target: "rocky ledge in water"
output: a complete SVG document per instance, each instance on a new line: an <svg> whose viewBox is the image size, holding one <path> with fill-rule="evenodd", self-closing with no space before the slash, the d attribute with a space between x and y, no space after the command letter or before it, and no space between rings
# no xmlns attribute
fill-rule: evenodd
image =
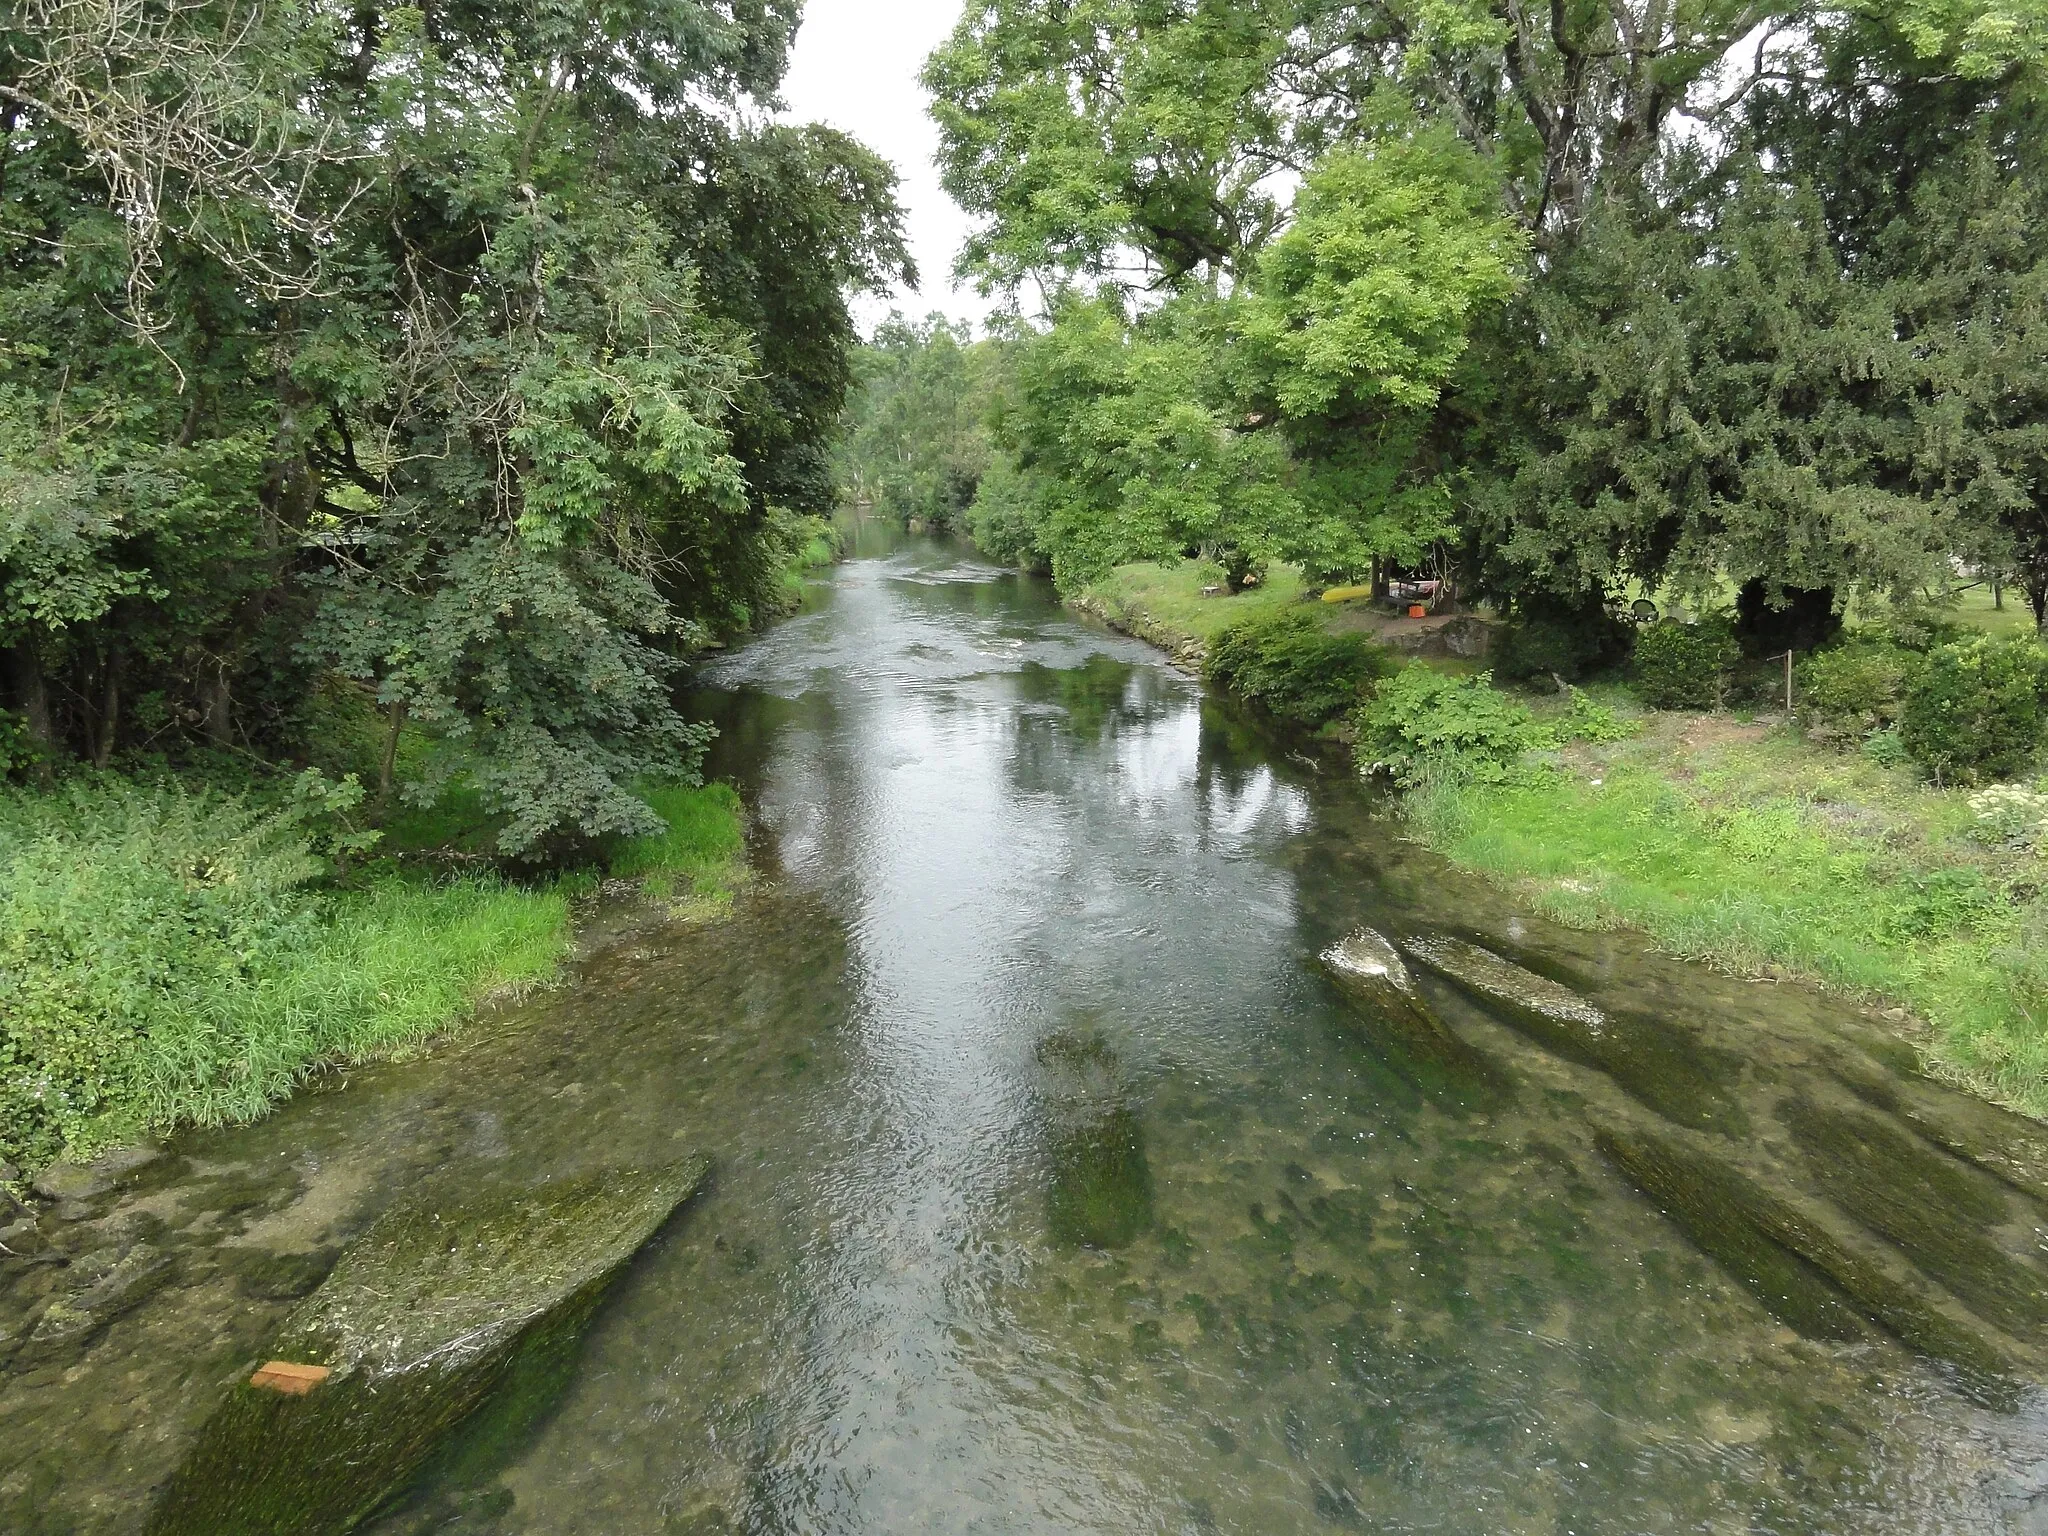
<svg viewBox="0 0 2048 1536"><path fill-rule="evenodd" d="M1867 1336L1871 1323L1917 1352L1953 1366L1963 1392L1987 1406L2010 1411L2019 1401L2013 1361L1966 1315L1901 1272L1895 1258L1803 1197L1784 1198L1768 1192L1708 1146L1687 1144L1639 1127L1602 1126L1596 1131L1596 1143L1615 1165L1709 1254L1742 1280L1773 1315L1808 1338L1851 1339Z"/></svg>
<svg viewBox="0 0 2048 1536"><path fill-rule="evenodd" d="M1693 1128L1738 1135L1747 1130L1747 1119L1716 1068L1733 1065L1673 1025L1647 1016L1609 1012L1567 987L1467 940L1432 934L1408 939L1401 946L1408 958L1445 979L1543 1045L1571 1059L1606 1072L1628 1093L1670 1121Z"/></svg>
<svg viewBox="0 0 2048 1536"><path fill-rule="evenodd" d="M325 1282L288 1318L265 1358L329 1371L312 1389L291 1394L253 1385L243 1372L160 1498L147 1527L150 1536L234 1536L238 1533L339 1533L349 1531L407 1486L457 1429L494 1416L507 1404L531 1422L562 1380L582 1331L613 1279L707 1179L709 1163L694 1159L657 1170L612 1170L455 1208L416 1206L388 1214L347 1250Z"/></svg>
<svg viewBox="0 0 2048 1536"><path fill-rule="evenodd" d="M1425 1087L1437 1080L1468 1098L1477 1092L1490 1096L1502 1085L1487 1059L1444 1025L1422 994L1395 945L1371 928L1360 928L1322 953L1322 964L1364 1015L1371 1040L1383 1053L1425 1079Z"/></svg>

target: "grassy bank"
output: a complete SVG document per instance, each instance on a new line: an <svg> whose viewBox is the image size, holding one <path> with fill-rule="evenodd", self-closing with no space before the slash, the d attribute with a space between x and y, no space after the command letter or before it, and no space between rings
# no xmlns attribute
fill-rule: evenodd
<svg viewBox="0 0 2048 1536"><path fill-rule="evenodd" d="M1274 565L1263 584L1232 595L1203 596L1204 589L1221 586L1225 578L1221 566L1191 559L1170 565L1147 562L1121 566L1073 597L1074 606L1168 652L1187 664L1199 666L1211 641L1226 627L1300 601L1305 592L1300 574L1293 566Z"/></svg>
<svg viewBox="0 0 2048 1536"><path fill-rule="evenodd" d="M0 1157L30 1171L59 1157L80 1158L140 1134L255 1117L323 1064L402 1056L466 1017L481 1003L551 981L569 948L572 899L595 885L599 872L523 884L489 873L441 879L387 858L337 886L318 850L320 831L296 808L164 782L151 786L110 775L76 780L51 794L0 793ZM651 790L668 830L610 850L609 872L701 913L726 906L743 867L739 800L727 786Z"/></svg>
<svg viewBox="0 0 2048 1536"><path fill-rule="evenodd" d="M1624 741L1575 740L1530 754L1505 783L1440 781L1405 798L1409 835L1513 890L1532 907L1574 927L1637 929L1668 950L1738 973L1802 978L1888 1011L1901 1032L1916 1038L1933 1070L2028 1112L2048 1116L2048 838L2005 837L1981 824L1967 790L1937 788L1909 766L1890 767L1777 719L1648 711L1618 687L1597 692L1637 729ZM1206 653L1225 627L1270 614L1299 595L1298 583L1229 599L1198 595L1215 575L1190 562L1179 567L1127 566L1084 594L1082 605L1178 654ZM1998 629L2012 616L1966 596L1957 618ZM1540 729L1565 700L1523 699L1538 717L1531 740L1569 738L1573 731Z"/></svg>
<svg viewBox="0 0 2048 1536"><path fill-rule="evenodd" d="M1785 727L1742 726L1725 716L1654 715L1635 741L1567 747L1557 763L1515 784L1438 786L1411 797L1407 811L1414 835L1451 858L1513 889L1532 906L1572 926L1642 930L1668 950L1745 974L1796 976L1895 1011L1939 1072L2038 1115L2048 1110L2048 927L2043 865L2034 853L1983 839L1965 791L1935 789L1911 774L1807 743Z"/></svg>

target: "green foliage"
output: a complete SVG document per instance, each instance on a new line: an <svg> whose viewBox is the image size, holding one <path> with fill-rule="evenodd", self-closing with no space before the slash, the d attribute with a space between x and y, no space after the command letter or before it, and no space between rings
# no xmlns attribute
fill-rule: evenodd
<svg viewBox="0 0 2048 1536"><path fill-rule="evenodd" d="M1278 435L1286 454L1258 472L1258 515L1135 525L1130 477L1151 476L1169 496L1199 458L1110 451L1133 434L1070 433L1073 455L1040 451L1072 421L1005 439L1019 460L998 520L1082 579L1185 535L1187 551L1294 560L1320 581L1394 563L1431 566L1524 617L1525 674L1575 676L1606 649L1536 611L1580 612L1628 585L1744 593L1745 634L1762 634L1772 602L1803 591L1848 603L1946 585L1956 556L2015 573L2048 613L2048 364L2043 20L2036 0L1916 0L1908 6L1617 2L1505 9L1471 0L1395 0L1365 8L1308 0L1156 6L1129 0L993 0L970 7L930 65L945 185L983 224L962 265L995 289L1072 280L1118 299L1220 309L1224 336L1173 392L1215 437ZM1135 394L1068 358L1067 394ZM1132 325L1133 356L1169 330L1185 342L1206 327L1184 314L1170 326ZM1291 206L1276 198L1276 165L1302 177ZM1114 468L1117 497L1074 486Z"/></svg>
<svg viewBox="0 0 2048 1536"><path fill-rule="evenodd" d="M1539 594L1518 602L1496 645L1498 671L1512 682L1573 680L1607 668L1626 656L1634 639L1633 631L1609 612L1603 598L1577 602L1558 601Z"/></svg>
<svg viewBox="0 0 2048 1536"><path fill-rule="evenodd" d="M1258 565L1278 556L1294 502L1285 484L1286 450L1272 433L1243 431L1227 383L1221 310L1212 302L1191 294L1131 322L1115 299L1063 299L1055 308L1052 326L1019 345L1009 388L996 405L994 431L1023 474L1006 489L1030 496L1032 508L1019 519L1033 527L1061 588L1070 590L1129 562L1169 560L1199 549Z"/></svg>
<svg viewBox="0 0 2048 1536"><path fill-rule="evenodd" d="M1892 769L1901 767L1910 760L1898 729L1894 727L1873 733L1863 744L1862 753L1869 760L1881 768Z"/></svg>
<svg viewBox="0 0 2048 1536"><path fill-rule="evenodd" d="M919 324L893 314L857 356L858 385L850 406L840 456L842 478L853 497L899 519L919 518L938 528L961 523L989 466L990 445L983 422L1002 357L999 341L973 342L969 330L935 314Z"/></svg>
<svg viewBox="0 0 2048 1536"><path fill-rule="evenodd" d="M1205 666L1207 678L1283 719L1316 727L1355 708L1372 681L1392 675L1397 666L1388 650L1357 634L1330 634L1314 607L1298 606L1248 620L1223 631L1211 645Z"/></svg>
<svg viewBox="0 0 2048 1536"><path fill-rule="evenodd" d="M68 780L55 794L0 790L0 1156L32 1168L60 1156L81 1156L145 1131L255 1117L323 1062L399 1053L423 1043L490 993L547 981L567 949L568 897L564 888L522 888L490 877L428 883L378 868L362 889L325 888L319 845L347 840L355 787L309 774L264 800L106 776ZM744 855L738 797L726 785L650 787L662 831L614 847L610 873L715 910L729 902Z"/></svg>
<svg viewBox="0 0 2048 1536"><path fill-rule="evenodd" d="M321 672L341 672L444 747L404 787L415 802L452 788L451 757L500 821L503 850L530 854L659 824L629 787L655 768L689 771L703 738L676 715L668 690L675 665L714 635L743 629L783 606L789 515L830 511L829 447L850 378L850 295L909 275L890 168L833 130L762 122L785 62L793 22L782 6L646 0L576 14L499 0L447 17L379 8L259 7L230 27L203 6L98 14L33 0L0 39L0 694L20 716L47 769L145 751L188 765L204 754L300 755Z"/></svg>
<svg viewBox="0 0 2048 1536"><path fill-rule="evenodd" d="M1881 730L1896 723L1905 695L1921 661L1920 654L1884 640L1858 637L1848 643L1801 658L1795 665L1795 696L1802 711L1826 721L1847 724L1865 732Z"/></svg>
<svg viewBox="0 0 2048 1536"><path fill-rule="evenodd" d="M1028 472L1017 465L1008 453L993 455L976 487L975 498L965 514L965 529L977 547L992 560L1021 569L1045 569L1049 558L1042 512L1044 498Z"/></svg>
<svg viewBox="0 0 2048 1536"><path fill-rule="evenodd" d="M1560 736L1566 741L1582 741L1594 744L1609 744L1630 739L1640 732L1637 722L1623 718L1612 707L1596 701L1578 687L1569 689L1570 708L1557 726Z"/></svg>
<svg viewBox="0 0 2048 1536"><path fill-rule="evenodd" d="M1728 621L1715 616L1693 624L1661 623L1648 626L1637 639L1633 662L1636 688L1645 703L1660 709L1705 709L1718 707L1741 651Z"/></svg>
<svg viewBox="0 0 2048 1536"><path fill-rule="evenodd" d="M11 794L0 799L0 1150L31 1165L189 1118L205 1123L255 1114L328 1053L391 1049L437 1027L490 986L546 975L561 949L562 905L479 883L435 893L381 886L366 894L326 899L311 888L322 867L309 845L305 802L264 810L250 801L111 780L73 784L54 796Z"/></svg>
<svg viewBox="0 0 2048 1536"><path fill-rule="evenodd" d="M1493 687L1491 673L1452 677L1416 663L1385 682L1357 713L1358 758L1367 773L1385 773L1406 790L1465 781L1500 783L1510 779L1525 753L1549 740L1525 707Z"/></svg>
<svg viewBox="0 0 2048 1536"><path fill-rule="evenodd" d="M2007 777L2030 765L2040 747L2043 733L2042 697L2048 689L2048 652L2033 640L2005 641L1983 638L1941 646L1931 652L1908 686L1899 721L1900 742L1909 756L1941 782L1962 784Z"/></svg>

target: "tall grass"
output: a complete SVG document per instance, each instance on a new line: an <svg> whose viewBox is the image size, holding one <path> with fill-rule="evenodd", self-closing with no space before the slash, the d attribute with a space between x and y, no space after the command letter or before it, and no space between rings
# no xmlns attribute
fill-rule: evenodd
<svg viewBox="0 0 2048 1536"><path fill-rule="evenodd" d="M1929 1053L1952 1074L2036 1114L2048 1113L2048 907L2027 883L1934 844L1901 858L1886 838L1843 835L1812 804L1773 795L1717 804L1653 769L1612 767L1599 785L1561 773L1514 785L1445 785L1412 797L1408 813L1421 838L1455 860L1513 886L1537 907L1576 927L1634 927L1669 950L1745 972L1798 974L1859 998L1904 1004L1933 1027Z"/></svg>
<svg viewBox="0 0 2048 1536"><path fill-rule="evenodd" d="M674 785L643 789L642 795L668 825L665 833L626 841L613 852L608 864L614 877L640 879L651 896L664 899L680 896L713 908L729 907L742 858L744 837L740 797L729 785L711 784L696 788Z"/></svg>
<svg viewBox="0 0 2048 1536"><path fill-rule="evenodd" d="M100 777L46 795L0 791L0 1156L32 1168L183 1123L215 1124L257 1116L322 1063L406 1054L489 997L550 980L569 946L569 886L520 886L491 875L432 881L387 868L359 890L327 890L298 815L219 793ZM724 786L651 792L670 831L620 848L612 871L712 902L728 898L742 847L737 795Z"/></svg>

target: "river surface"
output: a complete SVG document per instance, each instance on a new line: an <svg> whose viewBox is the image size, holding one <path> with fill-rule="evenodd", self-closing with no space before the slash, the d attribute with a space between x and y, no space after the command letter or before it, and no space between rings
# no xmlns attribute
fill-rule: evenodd
<svg viewBox="0 0 2048 1536"><path fill-rule="evenodd" d="M737 781L754 811L755 882L722 923L630 923L594 946L568 988L509 1010L428 1059L328 1079L258 1126L180 1137L108 1215L180 1256L177 1279L73 1361L0 1377L0 1527L17 1532L131 1531L219 1393L292 1303L295 1262L316 1266L388 1204L702 1149L717 1159L716 1185L627 1273L593 1326L560 1406L484 1483L429 1488L379 1530L498 1533L1381 1532L1618 1536L1646 1533L1970 1533L2033 1529L2021 1502L2048 1451L2039 1396L2006 1413L1976 1407L1892 1341L1814 1342L1781 1325L1600 1157L1587 1126L1610 1090L1432 982L1441 1016L1499 1064L1512 1092L1480 1107L1445 1098L1375 1054L1315 956L1360 922L1400 934L1445 926L1569 966L1603 1001L1677 1021L1750 1092L1768 1093L1881 1044L1866 1018L1802 990L1729 980L1649 953L1638 939L1556 930L1408 844L1349 776L1255 730L1145 648L1064 613L1047 589L940 544L869 531L794 617L708 669L693 706L723 731L712 769Z"/></svg>

